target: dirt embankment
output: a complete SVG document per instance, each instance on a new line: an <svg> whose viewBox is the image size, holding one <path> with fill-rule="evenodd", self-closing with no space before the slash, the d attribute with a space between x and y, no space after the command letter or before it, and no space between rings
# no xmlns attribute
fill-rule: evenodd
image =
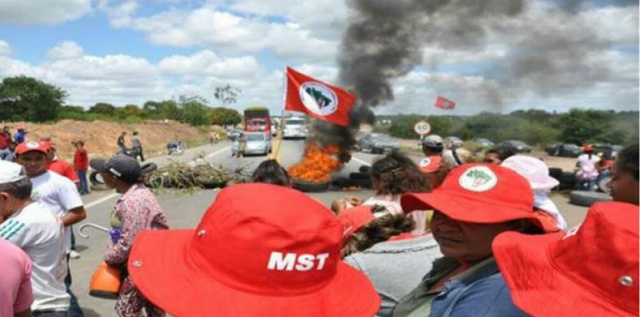
<svg viewBox="0 0 640 317"><path fill-rule="evenodd" d="M97 120L92 122L63 120L53 124L39 124L24 122L5 124L10 126L13 134L18 126L23 125L28 132L27 140L39 140L44 137L51 137L60 156L68 160L73 158L74 149L71 142L80 139L84 141L90 157L111 156L118 150L116 142L121 132L126 131L127 135L125 138L127 147L131 147L131 137L133 132L137 131L141 138L145 156L153 156L166 152L166 144L176 139L191 145L195 145L207 142L209 131L222 131L220 127L212 127L198 128L174 121L162 122L150 120L139 124L121 124Z"/></svg>

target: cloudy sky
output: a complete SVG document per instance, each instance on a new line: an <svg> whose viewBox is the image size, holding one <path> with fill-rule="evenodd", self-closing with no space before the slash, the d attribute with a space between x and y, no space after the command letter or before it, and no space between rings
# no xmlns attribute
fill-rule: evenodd
<svg viewBox="0 0 640 317"><path fill-rule="evenodd" d="M258 105L269 107L274 112L281 108L283 68L288 66L325 81L372 94L378 114L401 113L441 114L448 112L433 108L435 96L442 95L457 102L456 114L473 114L482 111L504 112L533 108L562 112L572 107L625 110L638 110L638 1L588 0L545 1L535 0L443 0L433 1L401 0L121 0L1 0L0 5L0 78L24 74L58 86L70 93L66 103L87 108L98 102L107 102L119 106L172 98L181 95L202 95L214 106L213 92L215 87L231 84L243 90L234 108Z"/></svg>

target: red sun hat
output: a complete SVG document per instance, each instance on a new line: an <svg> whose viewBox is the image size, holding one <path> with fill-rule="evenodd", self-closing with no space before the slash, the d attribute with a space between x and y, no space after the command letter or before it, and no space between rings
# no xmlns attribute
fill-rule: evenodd
<svg viewBox="0 0 640 317"><path fill-rule="evenodd" d="M442 159L442 157L438 155L433 155L435 156L429 156L422 159L418 164L419 169L424 173L432 173L438 171L438 168L439 170Z"/></svg>
<svg viewBox="0 0 640 317"><path fill-rule="evenodd" d="M532 316L548 317L565 316L569 317L600 316L639 316L639 269L638 228L639 214L637 205L617 202L602 202L592 205L583 223L565 233L541 235L529 235L513 232L506 232L497 236L493 243L494 255L511 293L515 305Z"/></svg>
<svg viewBox="0 0 640 317"><path fill-rule="evenodd" d="M347 209L339 213L337 217L343 224L344 228L343 236L346 238L350 237L355 232L369 223L376 218L372 212L372 206L366 206L363 205Z"/></svg>
<svg viewBox="0 0 640 317"><path fill-rule="evenodd" d="M20 155L24 154L28 152L35 151L41 152L45 154L47 154L48 147L46 143L35 141L27 141L29 142L24 142L20 144L16 147L16 155Z"/></svg>
<svg viewBox="0 0 640 317"><path fill-rule="evenodd" d="M534 194L528 181L514 171L494 164L474 163L459 166L449 172L442 185L429 193L413 193L401 195L401 205L405 213L415 210L433 210L438 211L455 220L464 222L485 224L500 223L518 219L529 219L539 227L544 228L533 212Z"/></svg>
<svg viewBox="0 0 640 317"><path fill-rule="evenodd" d="M380 299L367 276L340 261L344 227L334 214L320 203L298 191L284 187L265 184L242 184L223 189L206 212L195 230L177 230L143 231L135 238L128 263L128 270L136 285L149 300L172 315L182 317L215 315L252 317L275 316L342 316L369 317L374 315L380 307Z"/></svg>

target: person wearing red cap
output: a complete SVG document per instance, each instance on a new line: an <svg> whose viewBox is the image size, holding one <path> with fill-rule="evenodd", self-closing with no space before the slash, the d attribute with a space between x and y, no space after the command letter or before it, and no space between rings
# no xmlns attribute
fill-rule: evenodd
<svg viewBox="0 0 640 317"><path fill-rule="evenodd" d="M635 205L639 205L639 146L637 142L636 144L625 147L619 154L611 171L611 180L607 185L611 191L611 196L614 201L618 201L630 203Z"/></svg>
<svg viewBox="0 0 640 317"><path fill-rule="evenodd" d="M639 316L639 269L638 228L639 214L637 205L617 202L598 202L591 207L583 223L565 233L533 236L512 232L503 233L494 240L493 247L496 260L510 290L514 302L520 309L533 316L541 317L628 316Z"/></svg>
<svg viewBox="0 0 640 317"><path fill-rule="evenodd" d="M432 235L428 233L420 234L411 233L415 228L415 221L403 214L392 215L385 210L375 212L375 208L368 206L359 206L341 212L338 216L345 226L344 236L345 240L344 255L344 262L364 273L368 276L382 300L380 308L376 315L380 317L390 317L399 300L416 287L421 279L431 268L431 262L442 256Z"/></svg>
<svg viewBox="0 0 640 317"><path fill-rule="evenodd" d="M24 167L29 178L33 186L32 195L32 199L42 204L48 209L54 212L61 220L65 228L64 237L65 251L68 258L71 247L71 235L70 226L79 222L86 218L86 211L80 196L74 184L68 179L53 172L47 170L46 166L47 162L47 145L41 142L33 141L29 141L19 145L16 149L16 162ZM77 299L70 288L71 284L71 272L67 268L67 276L64 281L67 286L67 290L71 298L69 310L69 316L75 317L84 315L78 303Z"/></svg>
<svg viewBox="0 0 640 317"><path fill-rule="evenodd" d="M557 227L541 222L534 214L534 194L528 181L514 171L497 165L472 163L459 166L449 173L441 186L430 193L418 193L404 194L400 200L404 211L434 209L434 214L430 227L444 257L434 261L432 269L415 289L401 300L394 311L394 317L407 316L429 316L434 317L453 316L526 316L513 303L492 254L491 244L496 235L506 231L516 231L534 234L547 230L558 231Z"/></svg>
<svg viewBox="0 0 640 317"><path fill-rule="evenodd" d="M594 148L588 144L583 146L583 153L577 158L576 167L577 169L576 176L579 182L579 186L578 186L580 190L591 191L595 190L595 182L598 177L598 173L596 165L600 160L599 156L594 154Z"/></svg>
<svg viewBox="0 0 640 317"><path fill-rule="evenodd" d="M224 316L263 317L290 316L321 317L347 316L352 317L372 317L380 307L380 299L367 277L340 260L344 226L324 205L301 192L286 187L267 184L253 183L230 186L223 189L205 213L195 230L150 230L139 233L133 244L128 263L129 273L145 296L173 316L179 317ZM158 252L158 246L162 246L162 252Z"/></svg>

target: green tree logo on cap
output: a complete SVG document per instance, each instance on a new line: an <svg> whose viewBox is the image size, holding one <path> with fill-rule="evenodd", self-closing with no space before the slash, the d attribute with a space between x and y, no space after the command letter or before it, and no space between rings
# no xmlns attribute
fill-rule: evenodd
<svg viewBox="0 0 640 317"><path fill-rule="evenodd" d="M497 183L497 177L492 170L485 166L476 166L468 169L463 173L461 175L459 179L459 185L463 188L471 191L478 192L483 192L492 189Z"/></svg>

